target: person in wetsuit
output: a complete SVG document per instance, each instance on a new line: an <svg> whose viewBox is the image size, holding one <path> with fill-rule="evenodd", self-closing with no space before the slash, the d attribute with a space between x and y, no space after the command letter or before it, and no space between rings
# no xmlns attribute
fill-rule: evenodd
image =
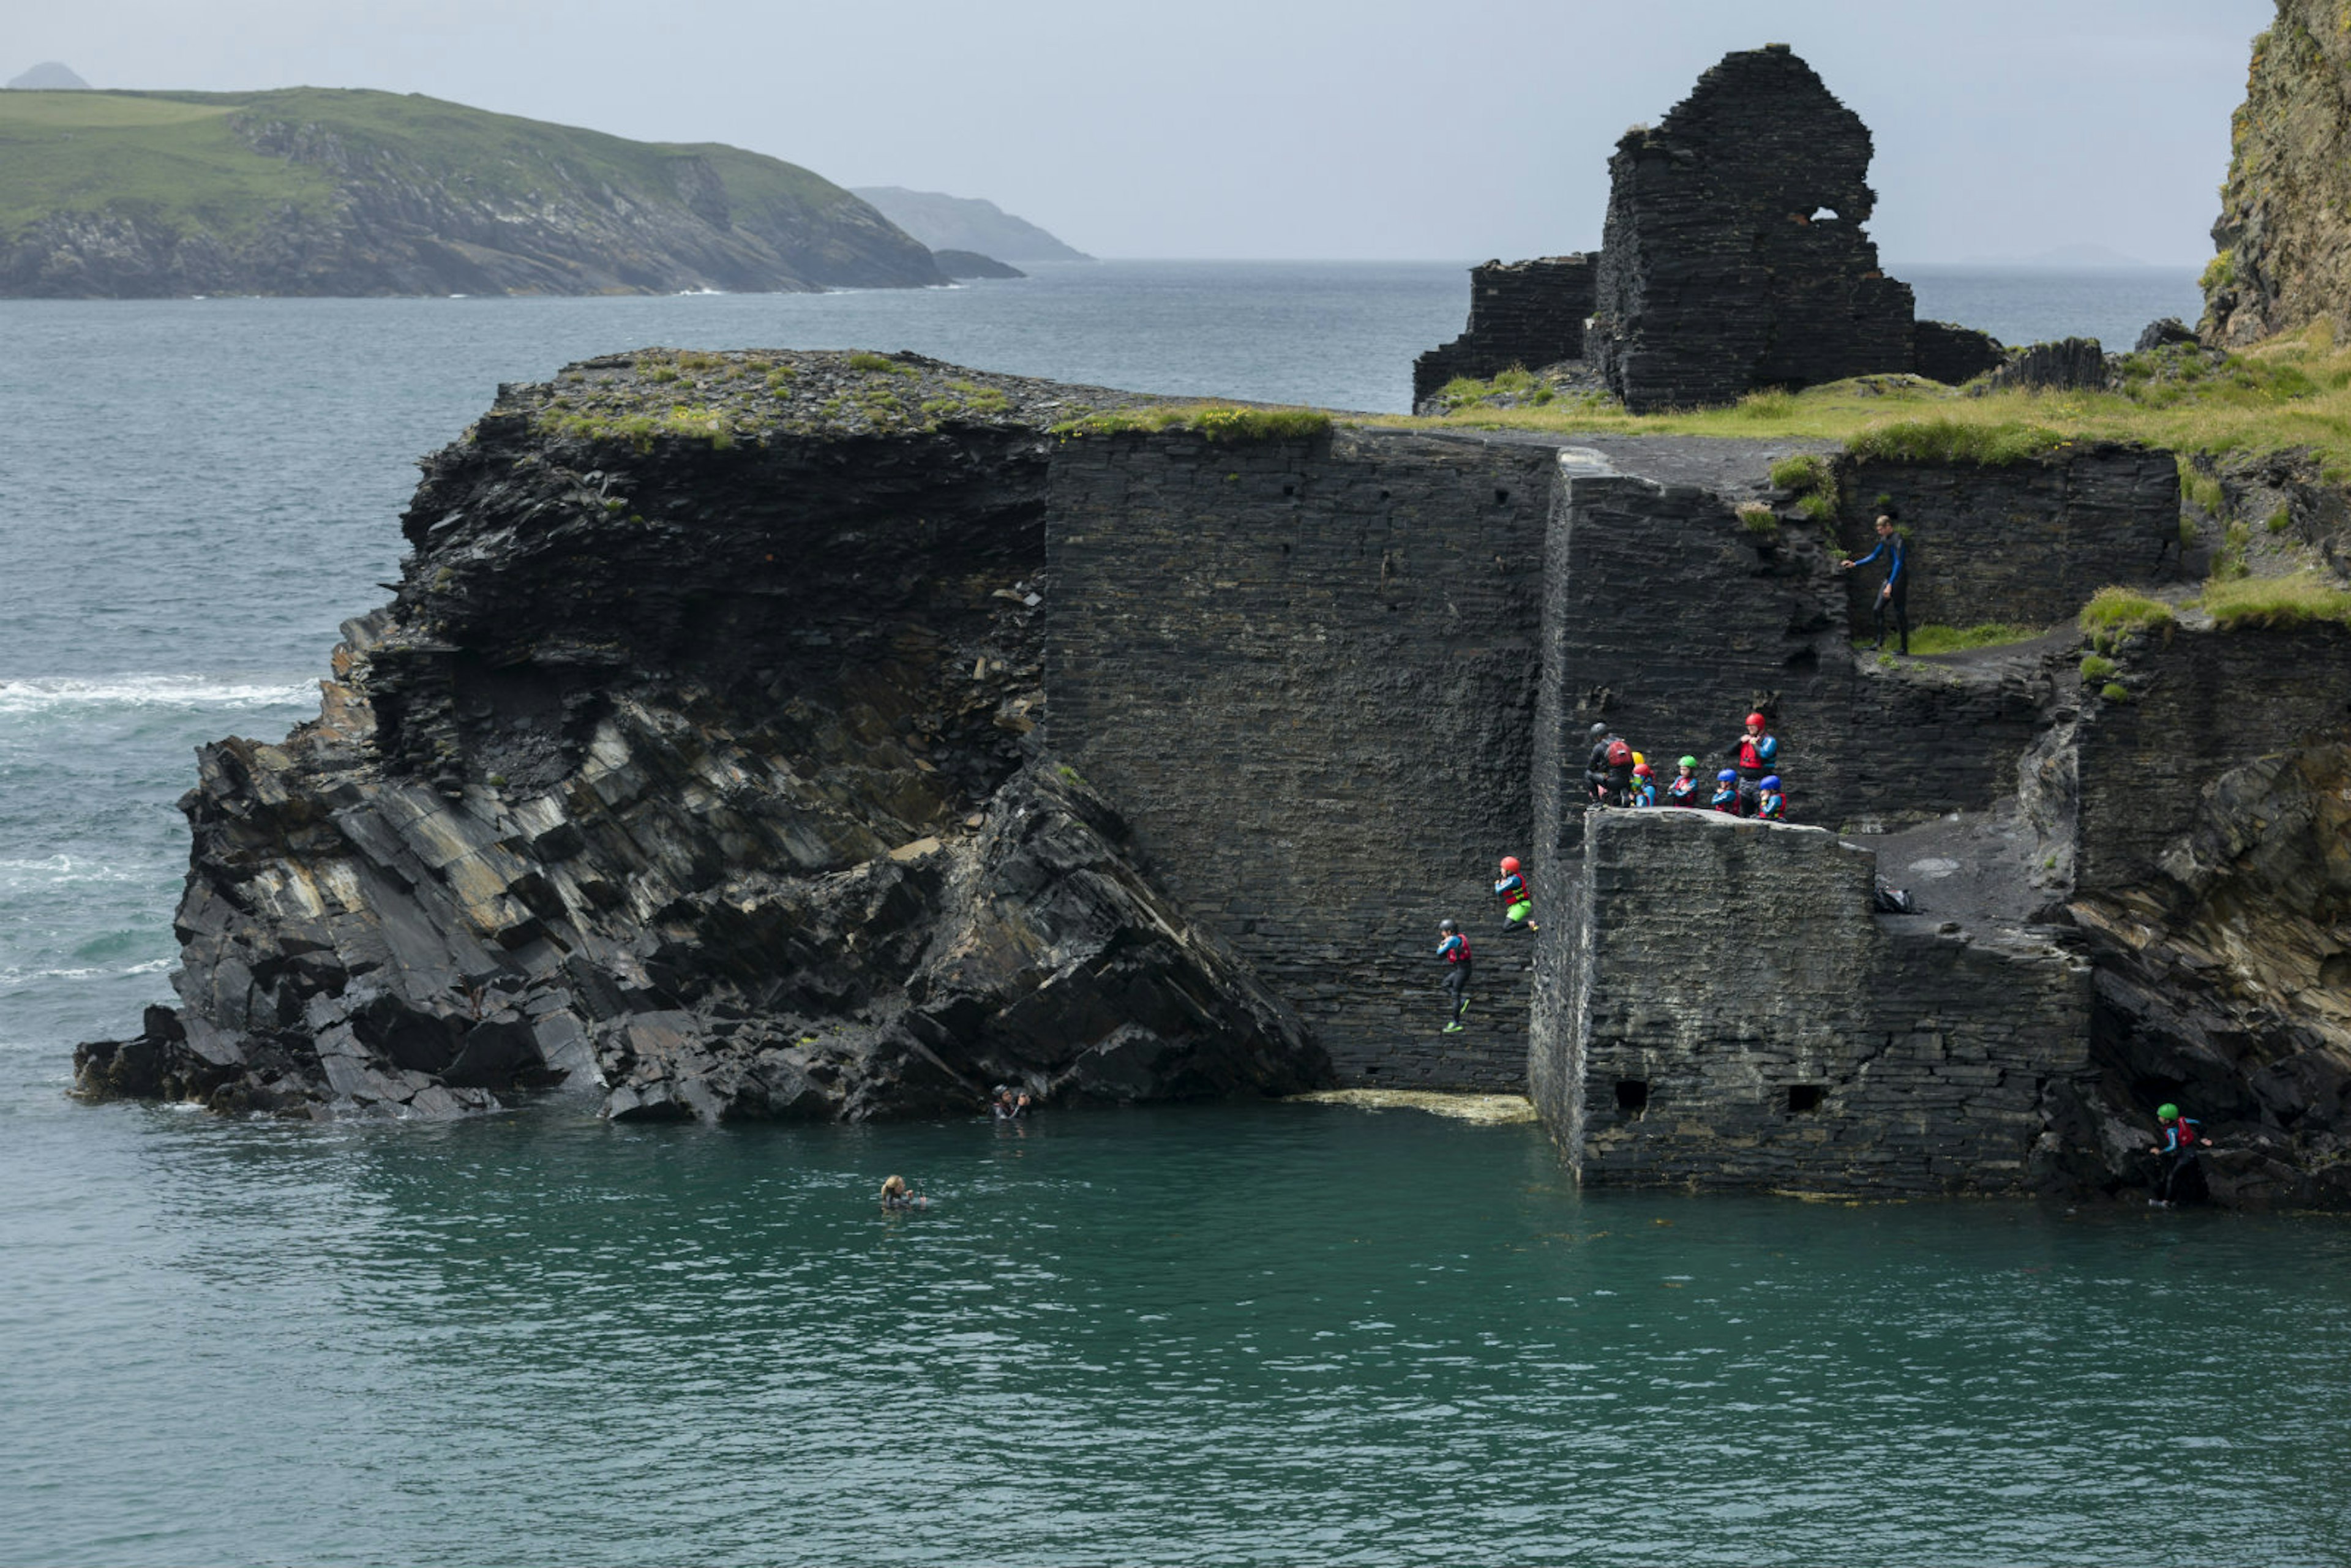
<svg viewBox="0 0 2351 1568"><path fill-rule="evenodd" d="M1593 744L1585 772L1589 800L1597 802L1605 801L1610 778L1609 751L1611 746L1616 739L1604 723L1595 723L1590 727L1589 734Z"/></svg>
<svg viewBox="0 0 2351 1568"><path fill-rule="evenodd" d="M1445 988L1450 1001L1450 1015L1441 1032L1453 1033L1464 1030L1461 1019L1466 1011L1468 988L1472 976L1473 958L1468 944L1454 920L1447 918L1441 921L1438 928L1441 938L1437 956L1447 964Z"/></svg>
<svg viewBox="0 0 2351 1568"><path fill-rule="evenodd" d="M1754 816L1762 779L1775 772L1780 751L1778 738L1770 734L1768 716L1759 710L1747 715L1742 736L1732 744L1732 758L1738 782L1737 815Z"/></svg>
<svg viewBox="0 0 2351 1568"><path fill-rule="evenodd" d="M1532 918L1531 890L1523 875L1520 862L1515 856L1504 856L1499 862L1499 879L1493 885L1493 893L1502 907L1507 929L1532 934L1540 929Z"/></svg>
<svg viewBox="0 0 2351 1568"><path fill-rule="evenodd" d="M2157 1113L2164 1141L2147 1151L2165 1159L2157 1185L2153 1203L2167 1207L2174 1200L2180 1176L2195 1163L2199 1147L2210 1147L2210 1140L2200 1134L2200 1122L2184 1115L2176 1103L2167 1103L2158 1107Z"/></svg>
<svg viewBox="0 0 2351 1568"><path fill-rule="evenodd" d="M1907 607L1908 581L1906 567L1907 542L1896 528L1895 510L1889 507L1876 517L1875 526L1879 542L1868 556L1841 562L1839 570L1851 570L1877 560L1881 555L1887 557L1886 577L1874 601L1874 619L1876 634L1873 648L1882 649L1886 641L1886 619L1890 611L1899 631L1899 652L1907 656L1909 632Z"/></svg>
<svg viewBox="0 0 2351 1568"><path fill-rule="evenodd" d="M926 1200L910 1192L904 1176L893 1174L885 1179L881 1190L881 1201L883 1208L889 1212L904 1211L924 1207Z"/></svg>

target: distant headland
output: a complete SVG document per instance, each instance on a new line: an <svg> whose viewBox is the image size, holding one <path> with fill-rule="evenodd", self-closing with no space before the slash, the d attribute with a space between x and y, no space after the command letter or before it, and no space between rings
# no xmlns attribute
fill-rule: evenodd
<svg viewBox="0 0 2351 1568"><path fill-rule="evenodd" d="M246 93L22 90L0 94L0 297L162 298L205 294L354 296L470 294L628 294L938 286L947 281L925 246L850 192L796 164L718 143L652 143L486 111L417 95L303 88Z"/></svg>

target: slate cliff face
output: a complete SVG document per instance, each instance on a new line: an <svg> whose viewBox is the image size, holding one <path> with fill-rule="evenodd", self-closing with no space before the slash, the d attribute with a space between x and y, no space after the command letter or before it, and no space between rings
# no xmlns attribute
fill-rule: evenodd
<svg viewBox="0 0 2351 1568"><path fill-rule="evenodd" d="M2205 276L2206 310L2201 330L2208 341L2237 346L2325 319L2341 334L2351 334L2351 18L2339 0L2278 0L2276 21L2254 43L2246 99L2231 120L2232 159L2213 236L2219 255Z"/></svg>
<svg viewBox="0 0 2351 1568"><path fill-rule="evenodd" d="M467 437L433 459L404 526L414 550L392 604L347 627L319 717L277 747L235 739L206 748L187 809L196 838L179 928L181 1009L153 1009L139 1040L84 1048L84 1088L287 1112L333 1105L452 1115L515 1088L600 1081L615 1117L854 1117L972 1107L998 1081L1074 1101L1307 1088L1328 1071L1290 1009L1134 868L1118 812L1037 745L1046 412L1023 382L946 382L924 362L773 354L602 361L574 368L557 387L509 392ZM703 389L710 422L683 434L592 424L600 394L643 407L648 379L664 402ZM898 388L968 401L911 428L878 413ZM823 423L820 404L864 411Z"/></svg>
<svg viewBox="0 0 2351 1568"><path fill-rule="evenodd" d="M812 290L831 285L883 287L944 284L928 251L851 193L790 164L721 145L653 145L386 93L298 90L247 95L72 95L74 103L27 128L0 124L27 177L19 227L0 234L0 295L51 298L131 298L215 294L346 296L531 293L572 294Z"/></svg>

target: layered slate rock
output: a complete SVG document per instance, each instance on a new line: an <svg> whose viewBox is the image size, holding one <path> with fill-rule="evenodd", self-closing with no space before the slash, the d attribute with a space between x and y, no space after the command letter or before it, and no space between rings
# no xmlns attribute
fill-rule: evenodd
<svg viewBox="0 0 2351 1568"><path fill-rule="evenodd" d="M392 604L346 627L319 716L277 746L230 738L202 752L190 877L178 916L180 1009L152 1012L141 1037L78 1052L85 1092L197 1099L219 1108L451 1115L537 1086L597 1086L614 1117L851 1117L971 1108L999 1081L1061 1100L1186 1097L1309 1088L1329 1071L1291 1010L1137 869L1120 814L1039 745L1046 423L1122 399L874 356L646 354L577 365L551 386L509 389L467 437L433 458L404 526L413 549Z"/></svg>
<svg viewBox="0 0 2351 1568"><path fill-rule="evenodd" d="M2254 40L2245 99L2231 120L2231 166L2221 191L2222 211L2211 232L2218 256L2204 275L2205 309L2199 328L2207 342L2232 348L2321 321L2333 323L2338 340L2351 334L2351 35L2336 0L2277 0L2275 21Z"/></svg>
<svg viewBox="0 0 2351 1568"><path fill-rule="evenodd" d="M1454 378L1489 379L1511 367L1532 369L1584 358L1585 321L1593 308L1597 257L1580 254L1508 263L1493 260L1471 269L1471 304L1468 325L1459 338L1419 356L1414 365L1413 399L1416 409Z"/></svg>
<svg viewBox="0 0 2351 1568"><path fill-rule="evenodd" d="M1876 199L1866 180L1873 145L1867 127L1784 45L1727 55L1660 123L1627 131L1610 162L1612 186L1597 283L1593 354L1613 390L1635 411L1729 402L1757 387L1808 385L1912 367L1910 288L1885 276L1864 227Z"/></svg>

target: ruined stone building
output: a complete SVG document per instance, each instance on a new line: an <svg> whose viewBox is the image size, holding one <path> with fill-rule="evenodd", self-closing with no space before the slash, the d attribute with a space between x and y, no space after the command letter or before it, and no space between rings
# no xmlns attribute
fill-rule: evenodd
<svg viewBox="0 0 2351 1568"><path fill-rule="evenodd" d="M1916 371L1947 382L1968 380L1999 362L1998 346L1982 334L1939 323L1914 323L1911 289L1884 273L1864 226L1876 202L1866 178L1873 148L1868 128L1783 44L1726 55L1659 123L1628 130L1610 161L1611 194L1599 253L1475 268L1470 323L1461 339L1420 357L1414 370L1416 407L1455 376L1488 377L1514 364L1530 368L1584 360L1633 412L1730 402L1760 387L1803 387L1869 373Z"/></svg>

